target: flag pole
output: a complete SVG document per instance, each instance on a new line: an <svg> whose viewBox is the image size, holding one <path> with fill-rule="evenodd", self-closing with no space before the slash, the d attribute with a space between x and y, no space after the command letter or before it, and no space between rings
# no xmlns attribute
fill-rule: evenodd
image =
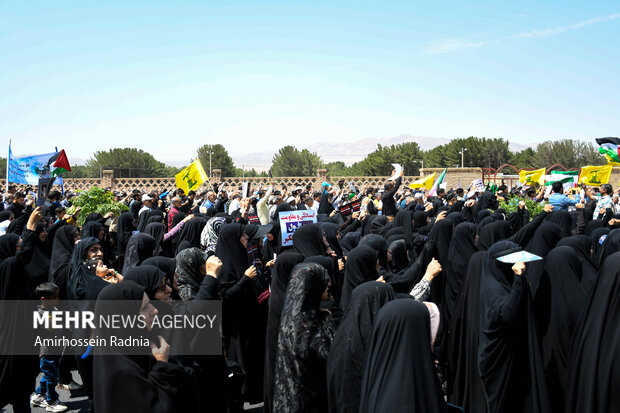
<svg viewBox="0 0 620 413"><path fill-rule="evenodd" d="M10 163L11 147L11 139L9 139L9 147L7 159L6 176L6 193L8 193L9 189L9 167Z"/></svg>

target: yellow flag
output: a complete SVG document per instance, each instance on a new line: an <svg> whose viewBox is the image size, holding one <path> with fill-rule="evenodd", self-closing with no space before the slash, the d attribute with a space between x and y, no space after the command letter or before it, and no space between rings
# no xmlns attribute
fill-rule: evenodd
<svg viewBox="0 0 620 413"><path fill-rule="evenodd" d="M519 181L524 185L533 185L537 183L542 186L544 183L546 168L542 168L540 169L527 171L522 169L519 173Z"/></svg>
<svg viewBox="0 0 620 413"><path fill-rule="evenodd" d="M414 189L423 187L428 190L432 188L435 178L436 173L433 173L433 174L415 181L413 183L409 184L409 188Z"/></svg>
<svg viewBox="0 0 620 413"><path fill-rule="evenodd" d="M175 176L176 186L181 189L183 189L186 193L199 187L208 179L208 177L203 168L201 164L199 159L197 159L185 168Z"/></svg>
<svg viewBox="0 0 620 413"><path fill-rule="evenodd" d="M603 184L609 183L610 176L612 171L612 165L606 165L602 166L588 166L582 167L580 173L579 178L579 182L587 185L594 186L599 186Z"/></svg>

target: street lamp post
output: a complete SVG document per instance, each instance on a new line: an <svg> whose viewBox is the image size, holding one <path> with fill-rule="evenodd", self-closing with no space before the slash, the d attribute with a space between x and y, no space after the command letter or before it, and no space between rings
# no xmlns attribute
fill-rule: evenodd
<svg viewBox="0 0 620 413"><path fill-rule="evenodd" d="M424 168L423 163L423 159L421 160L416 160L413 162L420 162L421 166L420 170L421 169L422 169Z"/></svg>
<svg viewBox="0 0 620 413"><path fill-rule="evenodd" d="M467 149L463 147L462 148L460 152L461 156L461 168L464 168L464 151L468 150Z"/></svg>

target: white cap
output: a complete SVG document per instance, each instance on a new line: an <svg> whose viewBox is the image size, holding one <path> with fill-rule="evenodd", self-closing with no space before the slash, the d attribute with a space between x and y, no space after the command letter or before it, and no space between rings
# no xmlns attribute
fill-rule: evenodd
<svg viewBox="0 0 620 413"><path fill-rule="evenodd" d="M152 201L154 199L152 198L147 194L143 194L142 197L142 202L148 201Z"/></svg>

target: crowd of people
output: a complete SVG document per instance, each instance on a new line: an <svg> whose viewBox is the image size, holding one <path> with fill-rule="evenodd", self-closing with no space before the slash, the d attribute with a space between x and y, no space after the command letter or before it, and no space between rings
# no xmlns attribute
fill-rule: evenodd
<svg viewBox="0 0 620 413"><path fill-rule="evenodd" d="M160 335L151 356L99 355L95 349L66 348L60 357L41 349L40 357L0 354L0 407L11 404L14 412L28 412L34 405L53 412L65 410L56 390L87 393L91 412L242 412L244 403L263 404L265 412L559 412L620 412L620 332L620 240L618 198L611 185L566 191L560 182L546 187L493 185L478 191L467 188L439 188L432 197L424 188L412 189L401 184L402 176L386 182L383 188L356 187L352 182L290 188L274 186L242 188L214 185L204 192L177 190L114 192L114 199L129 209L120 215L91 213L79 227L81 209L72 207L72 194L53 191L38 204L34 191L9 187L0 208L0 316L5 300L40 300L42 308L54 307L60 300L97 300L95 311L107 311L98 303L105 300L127 301L127 312L183 312L187 300L222 300L222 355L198 356L170 350L192 345L172 335ZM282 247L280 212L315 209L318 222L300 226L293 234L293 246ZM542 259L505 262L499 259L517 252L527 252ZM526 198L545 205L536 216L526 207ZM20 323L8 322L0 340L8 340ZM510 213L500 207L500 202L516 199L518 208ZM81 385L71 378L74 370L79 372Z"/></svg>

